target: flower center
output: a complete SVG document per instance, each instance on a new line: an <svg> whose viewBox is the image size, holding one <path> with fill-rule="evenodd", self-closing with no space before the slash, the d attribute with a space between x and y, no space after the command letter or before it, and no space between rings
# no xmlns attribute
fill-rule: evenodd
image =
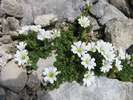
<svg viewBox="0 0 133 100"><path fill-rule="evenodd" d="M86 58L84 61L87 65L89 62Z"/></svg>
<svg viewBox="0 0 133 100"><path fill-rule="evenodd" d="M22 57L21 57L23 60L26 59L27 55L26 54L22 54Z"/></svg>
<svg viewBox="0 0 133 100"><path fill-rule="evenodd" d="M91 78L91 75L88 74L85 78L87 79Z"/></svg>
<svg viewBox="0 0 133 100"><path fill-rule="evenodd" d="M48 75L48 77L52 78L54 75L54 73L53 72L49 72Z"/></svg>
<svg viewBox="0 0 133 100"><path fill-rule="evenodd" d="M77 52L82 53L83 49L82 48L78 48L77 51Z"/></svg>

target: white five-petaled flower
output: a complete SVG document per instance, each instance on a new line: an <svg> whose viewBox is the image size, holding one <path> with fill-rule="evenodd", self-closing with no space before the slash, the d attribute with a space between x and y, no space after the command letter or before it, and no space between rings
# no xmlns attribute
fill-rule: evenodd
<svg viewBox="0 0 133 100"><path fill-rule="evenodd" d="M122 60L126 58L126 52L121 48L119 48L118 51L118 55L119 59L123 59Z"/></svg>
<svg viewBox="0 0 133 100"><path fill-rule="evenodd" d="M96 52L96 44L93 42L91 42L87 44L86 49L89 51Z"/></svg>
<svg viewBox="0 0 133 100"><path fill-rule="evenodd" d="M49 68L45 68L43 73L44 79L44 81L52 84L55 83L53 82L57 80L56 76L61 72L57 71L57 68L55 67L47 67Z"/></svg>
<svg viewBox="0 0 133 100"><path fill-rule="evenodd" d="M21 51L22 50L24 50L27 44L28 43L23 42L19 42L18 46L17 44L17 49Z"/></svg>
<svg viewBox="0 0 133 100"><path fill-rule="evenodd" d="M88 87L93 84L95 84L95 79L94 72L90 71L88 71L84 76L83 81L83 85Z"/></svg>
<svg viewBox="0 0 133 100"><path fill-rule="evenodd" d="M28 55L28 51L26 50L20 50L22 51L18 50L17 49L15 56L15 60L18 64L19 65L24 65L28 63L29 59Z"/></svg>
<svg viewBox="0 0 133 100"><path fill-rule="evenodd" d="M28 35L28 30L29 32L30 28L29 26L24 26L20 29L22 30L19 30L18 34L19 32L19 34Z"/></svg>
<svg viewBox="0 0 133 100"><path fill-rule="evenodd" d="M52 37L53 39L57 37L60 37L61 33L60 35L60 30L56 29L54 29L52 30L53 36Z"/></svg>
<svg viewBox="0 0 133 100"><path fill-rule="evenodd" d="M97 49L99 53L101 53L106 60L110 62L113 62L114 61L116 56L114 48L111 43L105 42L101 40L99 41L97 41L96 45L96 49Z"/></svg>
<svg viewBox="0 0 133 100"><path fill-rule="evenodd" d="M71 46L71 51L75 54L76 54L80 57L86 53L87 53L86 46L87 45L83 42L80 41L76 42Z"/></svg>
<svg viewBox="0 0 133 100"><path fill-rule="evenodd" d="M123 67L122 63L121 65L121 59L120 61L117 57L115 60L115 65L119 72L120 71L121 71Z"/></svg>
<svg viewBox="0 0 133 100"><path fill-rule="evenodd" d="M20 29L22 30L19 30L19 34L28 35L28 32L31 31L38 32L41 28L41 26L39 25L30 25L28 26L24 26Z"/></svg>
<svg viewBox="0 0 133 100"><path fill-rule="evenodd" d="M105 72L103 73L109 72L112 67L112 62L110 62L105 60L104 59L102 63L103 65L101 68L101 72Z"/></svg>
<svg viewBox="0 0 133 100"><path fill-rule="evenodd" d="M92 5L92 3L88 0L86 2L89 7L93 6Z"/></svg>
<svg viewBox="0 0 133 100"><path fill-rule="evenodd" d="M43 41L45 39L51 39L52 37L52 32L50 31L46 31L43 29L39 30L39 31L37 35L37 39Z"/></svg>
<svg viewBox="0 0 133 100"><path fill-rule="evenodd" d="M88 54L84 54L81 58L82 62L81 63L83 66L89 70L94 69L95 65L96 67L95 59L94 58L90 58L92 57Z"/></svg>
<svg viewBox="0 0 133 100"><path fill-rule="evenodd" d="M87 28L89 25L90 27L90 21L87 17L83 16L82 16L78 19L78 23L82 26L80 27Z"/></svg>
<svg viewBox="0 0 133 100"><path fill-rule="evenodd" d="M39 32L39 31L41 28L41 26L39 25L30 25L29 28L30 31Z"/></svg>
<svg viewBox="0 0 133 100"><path fill-rule="evenodd" d="M121 48L119 48L118 51L118 58L122 60L127 59L131 59L131 56L130 55L126 53L126 51Z"/></svg>

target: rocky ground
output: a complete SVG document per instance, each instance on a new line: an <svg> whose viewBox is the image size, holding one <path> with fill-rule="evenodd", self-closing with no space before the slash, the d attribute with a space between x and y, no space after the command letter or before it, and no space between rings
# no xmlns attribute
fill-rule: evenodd
<svg viewBox="0 0 133 100"><path fill-rule="evenodd" d="M52 65L55 57L50 57L45 60L41 59L38 62L38 67L37 71L34 71L29 75L27 71L23 68L18 67L13 60L14 49L16 42L13 37L17 35L16 29L17 31L21 26L25 25L34 24L41 24L45 26L56 21L59 23L63 21L68 21L73 22L74 20L81 12L80 8L86 3L82 0L0 0L0 100L133 100L133 84L129 83L121 82L113 79L109 79L102 77L96 79L96 83L92 87L86 88L80 85L75 82L71 83L64 83L60 88L47 93L43 90L40 89L40 72L42 69L41 63L44 62L46 66ZM93 30L97 33L101 34L103 39L112 43L117 47L121 47L126 50L130 53L133 53L133 1L131 0L86 0L92 3L92 8L88 17L91 21L94 26Z"/></svg>

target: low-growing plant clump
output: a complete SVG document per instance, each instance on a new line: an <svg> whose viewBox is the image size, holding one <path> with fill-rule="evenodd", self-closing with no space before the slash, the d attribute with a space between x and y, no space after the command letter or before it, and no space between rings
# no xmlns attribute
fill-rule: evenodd
<svg viewBox="0 0 133 100"><path fill-rule="evenodd" d="M46 27L42 27L39 25L24 26L19 32L19 37L18 35L17 39L19 42L17 46L17 50L15 56L15 61L19 66L26 67L28 71L29 70L36 70L37 68L37 62L39 58L43 58L45 59L49 56L51 55L52 51L54 51L56 55L56 61L54 62L54 66L49 66L49 68L44 68L44 72L42 72L42 75L43 81L48 85L44 87L47 89L53 89L57 87L62 83L66 81L70 82L75 81L76 81L86 86L89 86L95 82L95 77L98 76L105 76L110 78L114 78L118 79L122 81L129 81L133 82L133 56L126 54L125 51L120 48L118 48L114 47L111 43L107 42L104 41L100 39L96 41L92 41L92 39L87 35L91 32L93 32L91 22L88 18L87 15L89 12L90 6L86 5L84 8L83 13L76 19L74 23L66 23L63 28L53 28L53 26Z"/></svg>

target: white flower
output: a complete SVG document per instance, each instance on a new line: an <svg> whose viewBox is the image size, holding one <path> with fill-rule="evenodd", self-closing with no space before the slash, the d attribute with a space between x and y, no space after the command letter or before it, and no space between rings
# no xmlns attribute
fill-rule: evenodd
<svg viewBox="0 0 133 100"><path fill-rule="evenodd" d="M42 29L38 32L37 37L37 39L43 41L45 37L45 31L46 30Z"/></svg>
<svg viewBox="0 0 133 100"><path fill-rule="evenodd" d="M97 49L99 53L101 53L106 60L112 62L113 62L116 56L114 48L115 47L111 46L113 45L107 42L105 42L101 40L99 41L97 41L96 46Z"/></svg>
<svg viewBox="0 0 133 100"><path fill-rule="evenodd" d="M15 61L17 61L18 65L24 65L28 63L29 59L27 50L20 50L22 51L17 50L15 56Z"/></svg>
<svg viewBox="0 0 133 100"><path fill-rule="evenodd" d="M89 70L94 69L95 65L96 67L95 59L94 58L90 58L92 57L88 54L84 54L83 57L81 57L82 62L81 63L83 66Z"/></svg>
<svg viewBox="0 0 133 100"><path fill-rule="evenodd" d="M57 37L60 37L61 33L60 35L60 30L55 29L53 30L52 31L53 35L53 39Z"/></svg>
<svg viewBox="0 0 133 100"><path fill-rule="evenodd" d="M86 49L89 51L96 52L96 44L93 42L91 42L87 44Z"/></svg>
<svg viewBox="0 0 133 100"><path fill-rule="evenodd" d="M112 70L112 63L111 63L108 61L103 60L103 66L101 67L101 71L105 73L110 71L111 68Z"/></svg>
<svg viewBox="0 0 133 100"><path fill-rule="evenodd" d="M119 48L118 51L118 58L122 60L127 59L131 60L129 59L131 59L131 55L127 54L125 50L121 48Z"/></svg>
<svg viewBox="0 0 133 100"><path fill-rule="evenodd" d="M28 35L28 30L29 32L30 28L29 26L24 26L20 29L22 30L19 30L19 34Z"/></svg>
<svg viewBox="0 0 133 100"><path fill-rule="evenodd" d="M78 41L79 42L75 42L74 45L71 46L71 51L75 54L76 54L80 57L87 52L86 48L86 44L84 42Z"/></svg>
<svg viewBox="0 0 133 100"><path fill-rule="evenodd" d="M121 59L120 61L117 57L115 60L115 65L119 72L120 71L121 71L123 67L123 65L121 65Z"/></svg>
<svg viewBox="0 0 133 100"><path fill-rule="evenodd" d="M89 7L91 3L90 2L90 1L87 0L86 3Z"/></svg>
<svg viewBox="0 0 133 100"><path fill-rule="evenodd" d="M31 25L30 27L29 25L30 31L38 32L41 28L41 26L39 25Z"/></svg>
<svg viewBox="0 0 133 100"><path fill-rule="evenodd" d="M95 77L93 72L92 71L88 71L84 76L83 81L83 85L88 87L93 84L95 83Z"/></svg>
<svg viewBox="0 0 133 100"><path fill-rule="evenodd" d="M52 32L50 31L46 31L43 29L39 30L39 31L37 35L37 39L43 41L45 39L51 39L52 37Z"/></svg>
<svg viewBox="0 0 133 100"><path fill-rule="evenodd" d="M51 31L45 31L44 35L45 33L45 37L43 38L49 39L53 38L51 37L53 36Z"/></svg>
<svg viewBox="0 0 133 100"><path fill-rule="evenodd" d="M21 29L20 31L19 29L19 34L29 35L28 34L28 32L31 31L38 32L41 28L41 26L39 25L31 25L27 26L23 26Z"/></svg>
<svg viewBox="0 0 133 100"><path fill-rule="evenodd" d="M87 17L83 16L82 16L78 19L78 23L82 26L80 27L87 28L89 25L90 27L90 21Z"/></svg>
<svg viewBox="0 0 133 100"><path fill-rule="evenodd" d="M122 60L126 58L126 52L121 48L118 49L118 54L120 55L118 55L121 60L122 58Z"/></svg>
<svg viewBox="0 0 133 100"><path fill-rule="evenodd" d="M130 55L126 53L126 59L130 60L131 59L131 55Z"/></svg>
<svg viewBox="0 0 133 100"><path fill-rule="evenodd" d="M61 72L57 71L57 68L55 67L47 67L49 68L45 68L43 73L44 79L44 81L52 84L55 83L53 82L57 80L56 76Z"/></svg>
<svg viewBox="0 0 133 100"><path fill-rule="evenodd" d="M27 44L28 43L23 42L19 42L18 46L17 44L17 49L22 50L24 50Z"/></svg>

